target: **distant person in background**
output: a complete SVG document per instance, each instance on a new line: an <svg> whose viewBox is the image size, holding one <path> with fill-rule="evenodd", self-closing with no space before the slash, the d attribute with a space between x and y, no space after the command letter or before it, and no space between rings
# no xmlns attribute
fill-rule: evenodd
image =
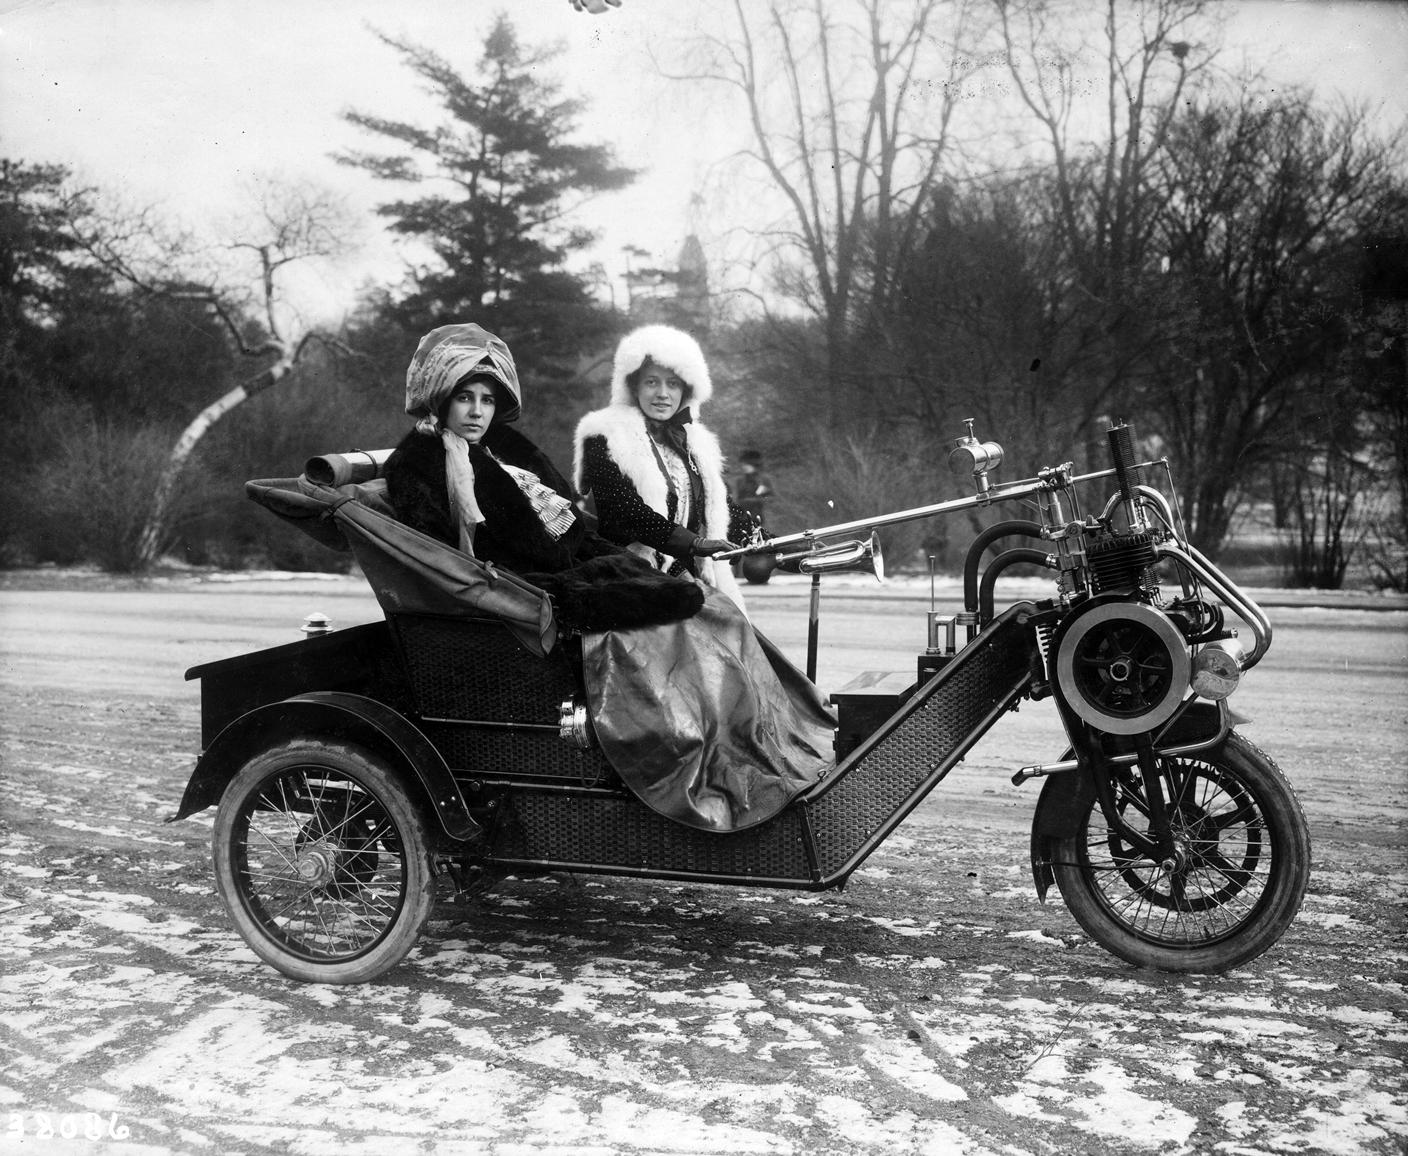
<svg viewBox="0 0 1408 1156"><path fill-rule="evenodd" d="M763 513L766 503L775 493L771 480L762 468L762 456L758 451L750 449L743 452L739 458L740 476L735 485L735 501L738 506L753 516L760 526L764 523Z"/></svg>
<svg viewBox="0 0 1408 1156"><path fill-rule="evenodd" d="M576 430L573 481L579 493L594 500L600 534L625 547L670 575L692 575L727 595L742 609L743 599L730 568L712 557L746 540L757 523L732 500L724 476L724 459L717 439L694 415L713 392L708 366L697 342L686 332L664 325L647 325L623 337L615 354L610 405L583 416Z"/></svg>

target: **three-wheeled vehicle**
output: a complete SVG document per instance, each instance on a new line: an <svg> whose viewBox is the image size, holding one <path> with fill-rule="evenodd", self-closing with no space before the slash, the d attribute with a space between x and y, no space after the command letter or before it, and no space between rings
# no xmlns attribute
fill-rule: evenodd
<svg viewBox="0 0 1408 1156"><path fill-rule="evenodd" d="M351 551L376 594L385 619L194 667L186 678L201 680L202 750L174 819L217 805L213 841L215 883L237 929L258 957L297 980L342 983L368 981L402 961L418 938L442 881L468 891L517 873L586 872L738 886L820 890L840 887L994 724L1022 700L1051 700L1070 743L1052 762L1017 770L1014 785L1040 777L1029 854L1037 894L1056 884L1076 922L1111 952L1135 965L1213 973L1250 961L1275 943L1298 912L1311 869L1308 827L1290 784L1271 759L1234 731L1225 699L1269 649L1272 628L1258 606L1185 539L1167 460L1135 461L1128 427L1109 430L1110 467L1078 476L1069 462L1016 482L994 480L1003 450L974 436L971 424L950 450L950 464L974 482L971 496L750 543L738 554L791 559L813 577L813 628L821 575L875 560L877 527L1018 501L1035 515L995 522L973 540L964 569L964 611L946 618L931 610L914 677L836 694L835 765L770 820L724 834L684 827L642 804L614 772L593 736L591 687L584 685L579 640L560 631L543 591L399 524L378 475L385 452L312 458L301 477L248 483L249 496L330 546ZM1051 597L995 607L995 579L1019 562L1052 571ZM1081 500L1101 481L1114 492L1089 508ZM1025 540L983 563L989 548L1016 537ZM1231 618L1251 633L1244 647Z"/></svg>

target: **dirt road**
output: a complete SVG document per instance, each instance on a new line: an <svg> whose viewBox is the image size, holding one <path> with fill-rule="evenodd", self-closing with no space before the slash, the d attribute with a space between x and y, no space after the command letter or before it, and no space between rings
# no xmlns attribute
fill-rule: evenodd
<svg viewBox="0 0 1408 1156"><path fill-rule="evenodd" d="M1089 942L1056 899L1037 904L1024 861L1033 790L1009 785L1014 767L1051 756L1059 741L1046 706L1031 706L1002 723L839 894L808 895L571 877L512 882L470 907L442 904L412 959L372 987L332 988L293 984L256 961L234 933L212 889L208 852L210 813L168 826L198 744L196 688L180 677L194 663L292 639L310 609L348 626L378 613L359 582L169 582L124 589L0 589L4 760L0 770L1 1135L5 1152L222 1153L889 1153L1400 1153L1408 1141L1405 900L1408 896L1408 613L1278 611L1274 649L1233 701L1255 720L1243 730L1291 773L1311 820L1317 862L1303 914L1273 951L1227 977L1178 977L1132 969ZM831 688L863 669L909 669L924 626L912 607L845 594L826 598L820 683ZM791 655L805 652L805 607L794 589L753 590L755 618Z"/></svg>

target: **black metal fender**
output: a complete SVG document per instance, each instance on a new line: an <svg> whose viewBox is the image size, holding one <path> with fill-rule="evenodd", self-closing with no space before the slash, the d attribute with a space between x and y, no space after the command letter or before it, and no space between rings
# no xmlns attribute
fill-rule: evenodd
<svg viewBox="0 0 1408 1156"><path fill-rule="evenodd" d="M1097 794L1092 770L1082 767L1052 775L1046 779L1036 805L1031 831L1030 850L1033 878L1039 899L1043 901L1054 879L1051 858L1054 844L1077 833L1096 802ZM1201 749L1217 745L1224 740L1234 722L1244 721L1219 702L1194 701L1173 718L1156 739L1156 748ZM1068 760L1074 753L1068 748L1061 757Z"/></svg>
<svg viewBox="0 0 1408 1156"><path fill-rule="evenodd" d="M419 790L445 833L455 840L470 840L483 830L470 814L462 793L442 755L415 725L398 712L372 698L344 692L316 690L252 709L225 726L199 757L177 812L168 821L177 821L216 803L227 785L251 756L276 743L299 736L352 740L385 758L400 772L411 790Z"/></svg>

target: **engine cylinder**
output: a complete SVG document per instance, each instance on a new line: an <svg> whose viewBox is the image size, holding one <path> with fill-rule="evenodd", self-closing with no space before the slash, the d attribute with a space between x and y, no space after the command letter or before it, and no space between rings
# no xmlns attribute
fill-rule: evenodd
<svg viewBox="0 0 1408 1156"><path fill-rule="evenodd" d="M1144 533L1117 536L1091 542L1087 547L1087 555L1091 569L1093 593L1100 593L1127 590L1135 588L1149 590L1154 588L1153 567L1157 560L1157 554L1152 536Z"/></svg>

